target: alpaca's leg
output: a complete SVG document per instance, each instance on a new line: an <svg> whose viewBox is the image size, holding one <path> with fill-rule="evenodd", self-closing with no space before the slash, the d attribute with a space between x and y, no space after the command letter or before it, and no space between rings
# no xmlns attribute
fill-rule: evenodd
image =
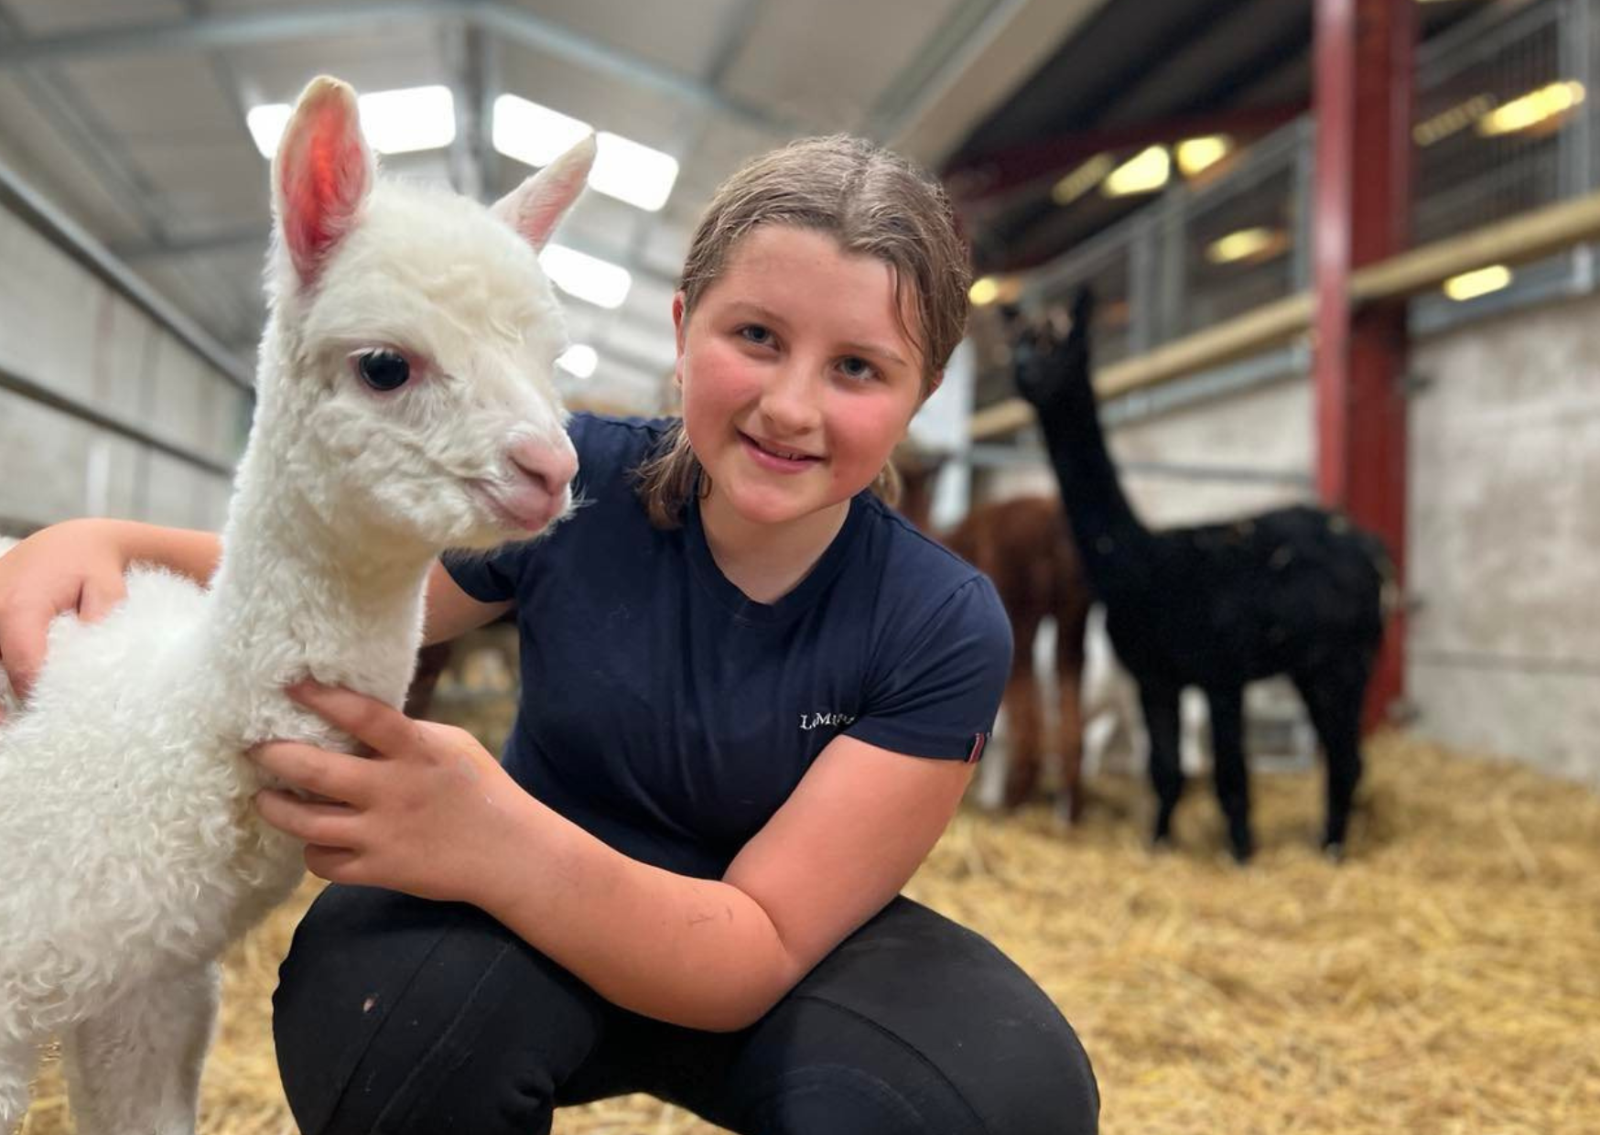
<svg viewBox="0 0 1600 1135"><path fill-rule="evenodd" d="M1081 783L1084 752L1084 725L1082 699L1082 681L1085 663L1084 636L1088 608L1084 608L1076 619L1063 619L1058 615L1056 651L1056 670L1058 685L1058 744L1061 762L1061 788L1057 811L1068 823L1075 823L1081 818L1084 801Z"/></svg>
<svg viewBox="0 0 1600 1135"><path fill-rule="evenodd" d="M1327 807L1324 849L1334 859L1342 858L1352 800L1363 770L1360 742L1361 717L1369 670L1364 667L1347 673L1309 676L1295 681L1323 747L1327 764Z"/></svg>
<svg viewBox="0 0 1600 1135"><path fill-rule="evenodd" d="M1205 691L1210 711L1215 791L1227 825L1230 848L1236 860L1241 863L1248 861L1253 851L1249 814L1250 810L1248 772L1243 746L1243 692L1241 687L1225 687Z"/></svg>
<svg viewBox="0 0 1600 1135"><path fill-rule="evenodd" d="M1139 691L1145 726L1149 739L1149 773L1157 798L1157 812L1153 833L1153 842L1160 846L1170 842L1172 817L1184 787L1179 748L1179 687L1142 680Z"/></svg>
<svg viewBox="0 0 1600 1135"><path fill-rule="evenodd" d="M29 1086L39 1058L38 1045L31 1041L17 1040L0 1040L0 1135L8 1135L21 1121L29 1103Z"/></svg>
<svg viewBox="0 0 1600 1135"><path fill-rule="evenodd" d="M218 1005L219 967L211 964L153 981L76 1027L65 1046L70 1095L79 1135L192 1135L195 1127L200 1076Z"/></svg>
<svg viewBox="0 0 1600 1135"><path fill-rule="evenodd" d="M1019 807L1031 798L1038 784L1041 760L1042 708L1033 657L1034 640L1037 628L1035 624L1014 627L1014 653L1011 674L1004 696L1009 732L1006 745L1007 769L1003 800L1007 808Z"/></svg>

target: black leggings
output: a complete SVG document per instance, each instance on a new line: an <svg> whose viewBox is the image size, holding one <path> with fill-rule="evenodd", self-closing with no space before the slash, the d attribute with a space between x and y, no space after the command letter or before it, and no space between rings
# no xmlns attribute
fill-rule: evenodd
<svg viewBox="0 0 1600 1135"><path fill-rule="evenodd" d="M988 941L908 899L898 898L827 957L758 1023L737 1033L711 1033L663 1023L617 1008L479 910L367 888L333 886L320 896L296 932L274 999L274 1031L282 1078L293 1113L305 1135L382 1132L394 1135L545 1135L554 1108L639 1091L672 1102L732 1131L768 1135L1073 1135L1097 1130L1098 1090L1087 1057L1068 1023L1040 989Z"/></svg>

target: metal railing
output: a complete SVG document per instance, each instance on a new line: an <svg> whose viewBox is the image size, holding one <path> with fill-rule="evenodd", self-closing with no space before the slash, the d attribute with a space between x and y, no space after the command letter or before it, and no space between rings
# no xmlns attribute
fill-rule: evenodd
<svg viewBox="0 0 1600 1135"><path fill-rule="evenodd" d="M1590 192L1600 186L1596 157L1600 128L1595 78L1600 72L1600 0L1532 0L1521 7L1497 4L1418 48L1415 91L1412 243L1431 243ZM1309 221L1313 202L1314 120L1308 115L1254 144L1224 173L1201 184L1173 185L1151 204L1026 278L1021 302L1036 309L1063 302L1081 285L1093 286L1100 298L1096 355L1108 366L1311 288ZM1593 249L1583 244L1516 268L1505 287L1460 301L1436 291L1412 299L1410 320L1414 333L1425 334L1503 309L1594 289ZM984 375L979 380L979 407L1010 394L1006 376Z"/></svg>

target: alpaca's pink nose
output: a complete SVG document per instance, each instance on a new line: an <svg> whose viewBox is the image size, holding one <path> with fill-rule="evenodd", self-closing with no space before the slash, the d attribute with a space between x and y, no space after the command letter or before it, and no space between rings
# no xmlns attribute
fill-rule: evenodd
<svg viewBox="0 0 1600 1135"><path fill-rule="evenodd" d="M508 451L508 456L516 468L541 487L552 497L560 497L575 476L577 469L576 453L568 439L564 436L555 444L537 439L522 439Z"/></svg>

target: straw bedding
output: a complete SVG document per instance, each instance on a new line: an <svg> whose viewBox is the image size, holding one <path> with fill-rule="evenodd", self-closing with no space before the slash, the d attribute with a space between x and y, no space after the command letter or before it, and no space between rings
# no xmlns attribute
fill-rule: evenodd
<svg viewBox="0 0 1600 1135"><path fill-rule="evenodd" d="M1600 796L1520 767L1467 758L1402 735L1373 742L1346 864L1330 866L1311 848L1321 809L1321 779L1308 773L1255 777L1258 859L1243 870L1226 859L1215 803L1198 783L1178 815L1178 851L1155 855L1143 845L1150 794L1140 779L1100 776L1083 827L1063 834L1043 806L1006 818L963 811L908 890L913 896L986 933L1040 981L1078 1029L1095 1063L1104 1096L1103 1131L1110 1135L1182 1133L1465 1133L1502 1135L1600 1131ZM223 1021L204 1081L202 1130L215 1135L292 1133L271 1056L268 1005L277 960L314 886L309 883L293 902L229 956ZM559 1113L558 1135L703 1135L718 1130L642 1096ZM46 1063L25 1135L56 1135L71 1129L56 1067Z"/></svg>

